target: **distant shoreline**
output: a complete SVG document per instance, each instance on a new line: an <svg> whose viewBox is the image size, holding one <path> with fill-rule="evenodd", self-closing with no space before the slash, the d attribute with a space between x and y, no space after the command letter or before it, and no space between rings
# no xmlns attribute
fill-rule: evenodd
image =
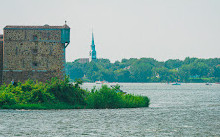
<svg viewBox="0 0 220 137"><path fill-rule="evenodd" d="M138 83L149 84L147 83L152 84L150 83L154 84L152 83L165 84L170 84L175 83L177 82L164 83L166 82L111 82L107 83L106 85L110 84L114 84L127 83L127 84ZM202 84L206 83L208 82L179 82L177 83L189 84L195 84L193 83ZM102 84L96 84L95 82L84 82L85 84L88 83L99 85L103 85ZM220 84L220 82L209 82L209 83L216 84ZM106 84L103 84L104 85Z"/></svg>
<svg viewBox="0 0 220 137"><path fill-rule="evenodd" d="M163 83L172 82L195 83L207 83L207 82L211 83L220 82L220 58L211 58L207 59L195 58L186 57L184 60L174 59L170 59L166 61L158 61L153 58L141 58L139 59L135 58L125 59L111 63L109 59L96 59L95 61L87 62L80 62L80 60L76 60L73 62L66 62L66 74L70 76L70 79L81 78L85 82L105 81L110 82L117 82L154 83L162 82Z"/></svg>

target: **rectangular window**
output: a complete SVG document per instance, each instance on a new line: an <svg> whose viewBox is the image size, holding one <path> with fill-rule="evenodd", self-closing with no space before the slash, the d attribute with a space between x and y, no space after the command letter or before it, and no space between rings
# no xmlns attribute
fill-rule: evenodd
<svg viewBox="0 0 220 137"><path fill-rule="evenodd" d="M46 61L47 68L49 68L49 63L47 58Z"/></svg>
<svg viewBox="0 0 220 137"><path fill-rule="evenodd" d="M25 68L25 63L23 58L22 63L23 68Z"/></svg>
<svg viewBox="0 0 220 137"><path fill-rule="evenodd" d="M37 54L38 53L38 49L32 49L32 54Z"/></svg>
<svg viewBox="0 0 220 137"><path fill-rule="evenodd" d="M37 35L33 35L33 41L37 41L38 39Z"/></svg>
<svg viewBox="0 0 220 137"><path fill-rule="evenodd" d="M48 31L47 35L48 41L50 38L50 33Z"/></svg>
<svg viewBox="0 0 220 137"><path fill-rule="evenodd" d="M18 55L18 47L16 47L16 55Z"/></svg>
<svg viewBox="0 0 220 137"><path fill-rule="evenodd" d="M27 38L27 32L25 30L25 41Z"/></svg>
<svg viewBox="0 0 220 137"><path fill-rule="evenodd" d="M32 66L35 67L39 66L38 65L38 63L36 62L32 62Z"/></svg>
<svg viewBox="0 0 220 137"><path fill-rule="evenodd" d="M51 45L50 47L50 51L49 55L52 55L53 49Z"/></svg>

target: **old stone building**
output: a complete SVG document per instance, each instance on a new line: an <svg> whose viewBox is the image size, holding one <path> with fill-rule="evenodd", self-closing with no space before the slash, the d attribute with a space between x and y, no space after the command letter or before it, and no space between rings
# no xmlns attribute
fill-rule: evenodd
<svg viewBox="0 0 220 137"><path fill-rule="evenodd" d="M70 28L66 24L63 26L51 26L47 25L41 26L7 26L4 28L3 41L3 47L0 43L1 49L0 47L1 64L3 64L1 78L3 83L10 83L11 80L24 82L25 80L30 79L36 80L44 82L54 77L63 78L65 73L65 49L68 45L70 41Z"/></svg>

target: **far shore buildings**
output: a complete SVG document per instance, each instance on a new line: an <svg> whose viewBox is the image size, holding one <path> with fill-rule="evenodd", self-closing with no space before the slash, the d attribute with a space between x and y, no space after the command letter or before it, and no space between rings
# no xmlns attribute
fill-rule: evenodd
<svg viewBox="0 0 220 137"><path fill-rule="evenodd" d="M79 58L78 61L80 63L85 64L83 63L88 63L89 62L89 58Z"/></svg>
<svg viewBox="0 0 220 137"><path fill-rule="evenodd" d="M79 58L78 61L80 63L87 63L92 61L96 61L97 58L96 55L95 45L93 31L92 34L92 40L91 49L89 53L89 58Z"/></svg>
<svg viewBox="0 0 220 137"><path fill-rule="evenodd" d="M58 78L63 79L65 74L65 49L70 42L70 27L66 24L62 26L51 26L47 25L41 26L7 26L4 28L3 35L0 35L0 84L4 83L8 84L13 80L17 82L23 82L28 79L36 80L44 82L54 77Z"/></svg>

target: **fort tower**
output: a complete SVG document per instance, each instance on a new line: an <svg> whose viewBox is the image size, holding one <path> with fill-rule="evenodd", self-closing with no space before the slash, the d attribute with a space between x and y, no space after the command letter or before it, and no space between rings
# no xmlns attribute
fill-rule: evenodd
<svg viewBox="0 0 220 137"><path fill-rule="evenodd" d="M62 26L51 26L47 25L41 26L7 26L4 28L3 41L3 46L1 46L1 39L0 42L0 53L3 53L2 81L8 84L11 80L24 82L25 80L30 79L36 80L44 82L52 78L52 77L56 77L63 80L65 73L65 49L70 42L70 28L66 24ZM3 52L1 52L1 47L3 47Z"/></svg>

